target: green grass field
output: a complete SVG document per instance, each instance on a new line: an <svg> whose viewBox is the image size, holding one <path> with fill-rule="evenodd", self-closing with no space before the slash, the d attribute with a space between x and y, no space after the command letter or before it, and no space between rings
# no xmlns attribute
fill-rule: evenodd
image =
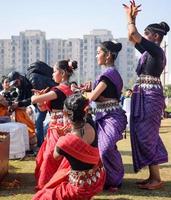
<svg viewBox="0 0 171 200"><path fill-rule="evenodd" d="M133 172L132 165L131 153L130 144L129 134L128 133L127 138L119 142L118 146L122 154L124 164L125 168L125 175L123 184L122 188L118 192L114 194L110 193L102 193L98 195L93 198L95 200L156 200L171 200L171 165L170 161L171 155L171 119L164 119L161 126L160 133L164 143L165 144L169 154L169 163L161 165L161 176L163 181L165 181L165 185L162 189L154 191L141 190L136 187L135 182L139 179L143 179L148 176L147 169L142 170L140 173L136 174ZM30 200L34 193L34 173L35 163L34 158L27 157L22 160L10 160L9 165L9 175L5 178L0 187L0 200Z"/></svg>

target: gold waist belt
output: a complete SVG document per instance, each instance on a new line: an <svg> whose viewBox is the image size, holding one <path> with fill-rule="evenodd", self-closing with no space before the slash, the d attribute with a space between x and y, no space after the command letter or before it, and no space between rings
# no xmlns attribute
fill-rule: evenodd
<svg viewBox="0 0 171 200"><path fill-rule="evenodd" d="M95 112L105 112L113 110L119 107L119 103L117 99L112 99L114 100L111 100L103 102L96 102L96 105Z"/></svg>
<svg viewBox="0 0 171 200"><path fill-rule="evenodd" d="M94 183L96 183L98 179L99 179L101 175L101 171L104 170L102 166L100 168L100 166L98 167L93 169L81 171L77 170L71 170L69 176L69 181L72 185L79 186L89 185L90 186Z"/></svg>
<svg viewBox="0 0 171 200"><path fill-rule="evenodd" d="M161 84L161 82L160 78L151 76L149 75L144 76L146 75L142 76L141 76L137 79L136 83L143 84Z"/></svg>

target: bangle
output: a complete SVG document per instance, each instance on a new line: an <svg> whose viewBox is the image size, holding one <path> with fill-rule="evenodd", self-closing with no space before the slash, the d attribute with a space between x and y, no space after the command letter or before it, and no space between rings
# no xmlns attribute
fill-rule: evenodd
<svg viewBox="0 0 171 200"><path fill-rule="evenodd" d="M87 92L85 92L82 94L83 98L84 96L87 100L88 98Z"/></svg>
<svg viewBox="0 0 171 200"><path fill-rule="evenodd" d="M130 24L135 25L135 22L128 22L128 25L132 25Z"/></svg>

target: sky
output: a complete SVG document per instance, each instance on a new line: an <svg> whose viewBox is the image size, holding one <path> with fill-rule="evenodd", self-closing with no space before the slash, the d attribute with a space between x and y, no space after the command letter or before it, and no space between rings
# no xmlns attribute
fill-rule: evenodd
<svg viewBox="0 0 171 200"><path fill-rule="evenodd" d="M0 0L0 39L10 39L12 35L19 35L19 32L27 30L37 30L46 31L46 39L59 38L63 39L74 38L82 38L84 34L89 34L91 30L96 29L107 29L112 31L114 38L127 37L127 27L126 16L123 8L122 3L129 3L129 0L125 1L121 0ZM137 4L142 4L142 10L139 14L137 18L137 26L139 31L143 32L144 28L149 24L157 22L165 21L171 26L171 0L137 0Z"/></svg>

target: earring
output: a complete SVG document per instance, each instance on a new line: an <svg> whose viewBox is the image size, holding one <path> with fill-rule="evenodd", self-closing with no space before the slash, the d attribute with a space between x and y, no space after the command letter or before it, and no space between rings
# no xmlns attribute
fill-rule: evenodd
<svg viewBox="0 0 171 200"><path fill-rule="evenodd" d="M64 77L65 73L63 72L61 73L62 77L61 81L64 82Z"/></svg>

